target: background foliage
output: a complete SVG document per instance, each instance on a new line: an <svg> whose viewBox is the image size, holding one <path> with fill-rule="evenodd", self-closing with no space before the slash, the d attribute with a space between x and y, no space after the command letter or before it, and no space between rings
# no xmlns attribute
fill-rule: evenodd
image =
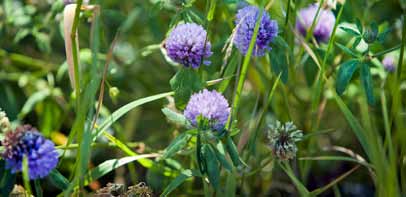
<svg viewBox="0 0 406 197"><path fill-rule="evenodd" d="M234 28L234 16L239 5L237 0L203 0L89 1L100 6L100 16L90 21L92 12L82 12L78 25L81 90L79 99L73 92L68 77L63 35L62 14L64 6L63 1L31 0L3 0L0 5L0 105L14 125L28 123L33 125L58 146L62 155L57 171L39 182L45 196L61 194L62 190L88 195L110 182L133 185L144 181L157 195L174 188L173 195L203 195L202 180L190 176L198 176L195 165L188 157L188 148L167 158L158 157L174 138L186 130L168 121L170 111L160 110L165 107L175 111L175 103L172 91L180 85L170 81L180 67L169 61L161 52L160 46L170 29L180 20L193 21L204 26L208 32L214 54L210 58L212 65L198 70L198 75L205 81L225 79L209 87L221 91L232 105L244 57L234 48L230 54L221 51ZM234 138L242 159L248 166L240 169L233 168L231 173L223 169L221 181L226 193L247 196L284 195L313 194L344 196L369 196L375 194L382 196L399 196L406 193L406 168L404 160L406 154L405 95L406 69L399 66L395 73L387 73L380 62L384 51L396 47L395 53L402 54L400 45L405 43L404 29L402 37L402 2L395 0L371 0L349 1L338 5L334 12L340 26L357 30L357 22L367 30L374 21L381 34L389 29L385 40L368 45L361 39L359 46L351 47L358 37L344 28L338 28L330 44L315 45L311 40L299 41L293 31L297 10L314 2L303 0L272 0L268 1L248 1L252 4L265 5L273 19L277 20L281 30L280 35L272 45L273 49L267 57L249 59L246 82L243 89L235 125L238 129ZM279 162L272 158L266 136L267 125L276 120L293 121L307 136L300 143L297 158L289 162ZM105 61L109 63L100 115L95 115ZM370 62L352 74L341 70L352 63L354 59L372 58ZM178 106L187 103L181 97L175 101ZM189 79L198 88L203 82ZM174 186L174 178L186 182ZM16 175L17 184L22 184L22 176ZM107 55L113 42L112 58ZM362 53L368 46L369 56ZM0 175L6 181L6 177L5 172ZM319 69L315 60L322 64ZM225 65L224 56L229 56ZM363 87L367 87L367 97ZM91 125L95 118L96 126Z"/></svg>

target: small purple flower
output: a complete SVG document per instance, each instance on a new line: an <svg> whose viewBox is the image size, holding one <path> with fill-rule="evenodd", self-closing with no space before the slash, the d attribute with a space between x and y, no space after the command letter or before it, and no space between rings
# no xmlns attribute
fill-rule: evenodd
<svg viewBox="0 0 406 197"><path fill-rule="evenodd" d="M168 55L172 60L185 66L188 67L198 68L202 63L209 66L210 62L203 59L208 58L212 55L210 41L206 40L207 34L203 27L194 23L178 24L170 33L166 39L164 47L165 47Z"/></svg>
<svg viewBox="0 0 406 197"><path fill-rule="evenodd" d="M190 121L193 126L197 126L197 119L200 115L209 120L210 126L213 129L218 131L223 129L228 119L230 113L230 109L229 105L227 101L223 95L214 90L210 91L205 89L199 92L192 95L188 103L184 112L184 116Z"/></svg>
<svg viewBox="0 0 406 197"><path fill-rule="evenodd" d="M15 131L10 131L5 133L5 137L2 144L5 147L5 151L2 156L6 162L6 168L11 170L12 174L21 171L22 171L22 167L23 157L26 156L28 160L29 178L32 180L45 177L55 168L58 162L58 153L57 153L53 142L44 138L37 130L29 125L19 126Z"/></svg>
<svg viewBox="0 0 406 197"><path fill-rule="evenodd" d="M382 63L386 71L390 72L394 72L396 68L395 62L395 58L391 55L386 55L382 61Z"/></svg>
<svg viewBox="0 0 406 197"><path fill-rule="evenodd" d="M329 39L333 30L336 18L331 10L329 10L321 8L313 30L313 35L316 39L317 41L322 42L328 42ZM319 6L318 4L311 4L311 5L307 7L300 10L296 20L296 29L304 36L306 36L308 29L310 29Z"/></svg>
<svg viewBox="0 0 406 197"><path fill-rule="evenodd" d="M258 7L254 6L246 6L246 7L239 9L237 13L235 22L236 28L235 36L233 40L234 44L244 56L247 53L251 39L253 35L257 19L260 15L260 11ZM278 25L275 20L271 20L269 15L264 9L262 17L257 36L256 41L252 55L255 56L263 56L267 50L271 50L270 43L278 34Z"/></svg>

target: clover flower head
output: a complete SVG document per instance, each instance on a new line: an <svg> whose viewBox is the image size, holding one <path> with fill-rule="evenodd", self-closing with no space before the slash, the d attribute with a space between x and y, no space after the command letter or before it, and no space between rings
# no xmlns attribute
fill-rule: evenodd
<svg viewBox="0 0 406 197"><path fill-rule="evenodd" d="M192 95L184 111L184 116L190 121L193 126L198 126L198 120L199 116L201 116L209 121L210 127L215 130L219 131L223 129L228 119L230 113L230 109L229 105L227 101L223 95L214 90L210 91L206 89Z"/></svg>
<svg viewBox="0 0 406 197"><path fill-rule="evenodd" d="M200 25L194 23L178 24L170 33L165 42L164 46L167 52L167 55L174 61L188 67L198 68L202 63L208 66L211 62L205 59L208 58L212 55L210 42L206 39L207 33L205 29Z"/></svg>
<svg viewBox="0 0 406 197"><path fill-rule="evenodd" d="M247 53L250 43L252 37L254 33L255 26L258 18L260 14L259 8L255 6L247 6L238 10L235 21L236 27L236 31L233 40L233 42L237 48L241 53L245 55ZM264 9L262 16L259 26L259 30L256 38L256 42L252 54L254 56L263 56L267 50L271 50L271 47L269 45L278 34L278 25L275 20L271 20L269 15Z"/></svg>
<svg viewBox="0 0 406 197"><path fill-rule="evenodd" d="M395 58L394 56L389 54L390 55L386 55L382 61L382 63L384 67L385 70L389 72L394 72L396 68Z"/></svg>
<svg viewBox="0 0 406 197"><path fill-rule="evenodd" d="M49 140L44 138L37 130L29 125L19 126L15 131L8 131L5 135L2 145L5 147L5 151L2 156L6 163L6 168L11 170L12 174L21 171L22 171L22 167L23 157L27 157L28 161L29 177L32 180L45 177L55 168L58 162L58 153L57 153L53 142Z"/></svg>
<svg viewBox="0 0 406 197"><path fill-rule="evenodd" d="M274 156L281 160L286 160L294 158L296 156L297 148L295 142L302 140L303 135L302 131L297 129L293 122L289 122L282 124L278 121L274 124L269 125L268 137L270 141L270 145L272 152Z"/></svg>
<svg viewBox="0 0 406 197"><path fill-rule="evenodd" d="M335 17L332 11L327 9L321 8L313 30L313 35L318 42L328 42L329 39L332 33L336 18ZM313 20L316 15L319 5L317 4L312 4L307 7L300 10L296 20L296 29L304 36L306 36L307 32L312 26Z"/></svg>

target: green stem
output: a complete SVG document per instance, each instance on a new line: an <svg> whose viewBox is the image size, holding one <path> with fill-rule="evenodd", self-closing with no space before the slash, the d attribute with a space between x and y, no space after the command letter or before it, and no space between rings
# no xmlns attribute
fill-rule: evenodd
<svg viewBox="0 0 406 197"><path fill-rule="evenodd" d="M371 57L374 58L375 58L386 54L396 50L400 48L401 48L401 44L398 45L393 47L376 53Z"/></svg>
<svg viewBox="0 0 406 197"><path fill-rule="evenodd" d="M232 118L236 118L235 117L238 111L241 94L246 77L247 72L249 64L254 47L256 44L256 40L258 33L264 10L261 6L259 17L258 15L258 17L250 43L249 47L244 59L241 72L239 78L237 88L234 99L232 107Z"/></svg>
<svg viewBox="0 0 406 197"><path fill-rule="evenodd" d="M72 45L72 51L74 67L75 88L76 104L77 111L79 111L80 97L80 93L79 64L78 52L77 50L78 46L76 42L76 36L79 19L80 10L83 0L78 0L77 2L77 6L75 12L74 21L72 26L71 35L70 34Z"/></svg>
<svg viewBox="0 0 406 197"><path fill-rule="evenodd" d="M313 95L311 109L312 114L316 112L320 102L321 92L323 88L325 75L325 69L328 58L329 55L334 45L335 35L344 7L344 5L342 5L339 11L336 22L335 22L333 30L331 35L332 35L329 41L327 50L322 62L321 69L318 74L317 79L318 79L315 88L315 92ZM316 124L317 120L317 116L313 116L312 123L312 129L310 130L314 131L318 129L318 125Z"/></svg>
<svg viewBox="0 0 406 197"><path fill-rule="evenodd" d="M402 40L400 54L398 64L397 75L399 81L401 76L402 71L403 59L404 55L404 51L406 40L406 14L404 14L402 18Z"/></svg>

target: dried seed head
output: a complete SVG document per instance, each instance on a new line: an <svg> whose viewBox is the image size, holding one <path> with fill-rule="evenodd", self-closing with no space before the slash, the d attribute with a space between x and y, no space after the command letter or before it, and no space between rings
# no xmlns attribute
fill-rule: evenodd
<svg viewBox="0 0 406 197"><path fill-rule="evenodd" d="M294 158L296 156L297 148L296 144L294 143L301 140L303 135L301 130L297 129L293 122L288 122L284 124L281 124L278 120L275 124L269 125L268 137L270 141L270 147L274 156L281 160L286 160Z"/></svg>

